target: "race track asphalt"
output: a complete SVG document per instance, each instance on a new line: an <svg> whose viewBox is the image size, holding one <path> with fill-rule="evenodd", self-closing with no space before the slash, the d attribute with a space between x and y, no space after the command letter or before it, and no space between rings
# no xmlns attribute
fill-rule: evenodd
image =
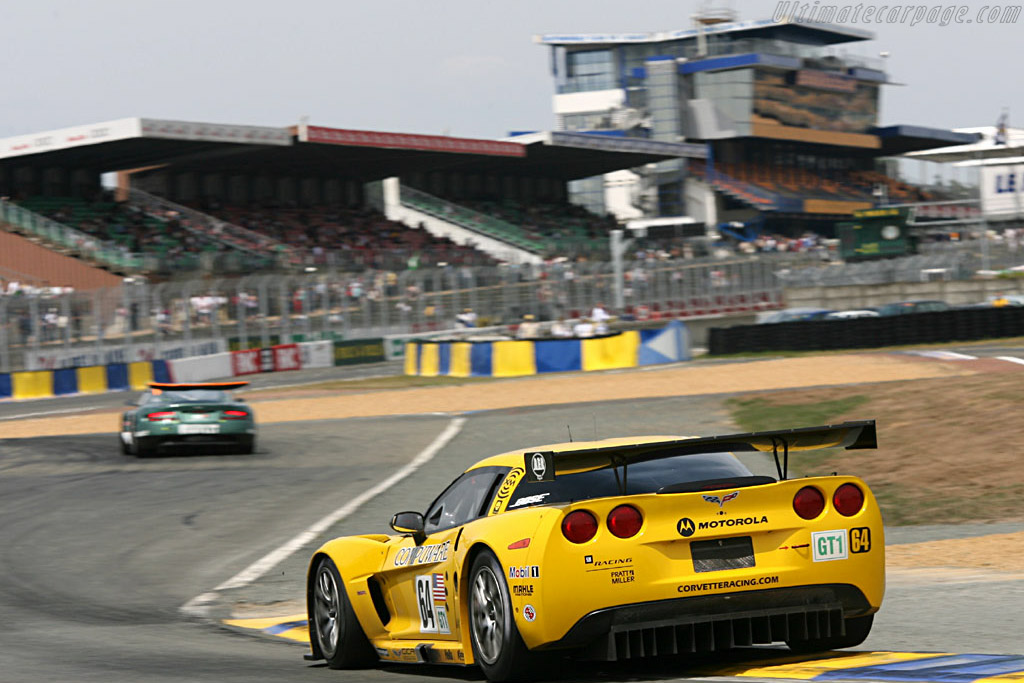
<svg viewBox="0 0 1024 683"><path fill-rule="evenodd" d="M569 429L577 439L605 436L678 433L681 423L693 434L710 435L734 431L719 397L704 396L470 413L456 436L422 468L366 503L248 583L219 591L189 615L181 609L224 583L408 463L451 424L453 416L431 415L272 424L262 427L258 452L252 456L172 452L144 461L121 455L114 434L66 437L0 440L0 681L370 681L483 680L477 669L387 667L359 672L335 672L301 659L306 648L279 639L226 628L219 621L235 611L277 613L301 603L306 563L314 546L335 535L387 531L391 515L401 509L421 509L471 462L491 453L565 439ZM861 650L1009 654L1022 652L1024 582L955 578L923 580L905 577L892 582L872 634ZM580 664L550 672L559 681L675 680L706 671L707 660L604 665ZM998 527L901 529L890 532L890 540L907 541L1022 530L1022 524ZM773 468L761 457L750 463L768 474ZM738 653L734 662L753 655Z"/></svg>

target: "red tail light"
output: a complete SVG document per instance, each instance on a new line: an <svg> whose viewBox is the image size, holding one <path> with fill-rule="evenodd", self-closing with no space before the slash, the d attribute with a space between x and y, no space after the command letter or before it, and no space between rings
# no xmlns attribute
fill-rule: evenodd
<svg viewBox="0 0 1024 683"><path fill-rule="evenodd" d="M794 511L802 518L808 520L813 519L820 515L824 509L825 505L825 500L823 494L817 489L810 486L806 486L798 491L794 497L793 504Z"/></svg>
<svg viewBox="0 0 1024 683"><path fill-rule="evenodd" d="M847 516L852 516L858 513L863 508L864 500L864 495L861 489L857 486L851 483L847 483L840 486L833 495L833 505L840 514Z"/></svg>
<svg viewBox="0 0 1024 683"><path fill-rule="evenodd" d="M620 505L612 510L609 514L607 520L607 525L612 534L620 538L628 538L636 535L639 531L643 523L643 517L639 510L632 506L628 505Z"/></svg>
<svg viewBox="0 0 1024 683"><path fill-rule="evenodd" d="M148 413L146 416L149 421L155 422L174 419L177 414L173 411L157 411L159 412Z"/></svg>
<svg viewBox="0 0 1024 683"><path fill-rule="evenodd" d="M227 410L223 412L224 418L229 420L236 419L244 419L248 417L249 413L245 411L237 410Z"/></svg>
<svg viewBox="0 0 1024 683"><path fill-rule="evenodd" d="M582 510L575 510L565 517L562 523L562 532L566 539L574 543L584 543L592 539L596 534L598 526L596 518L589 512Z"/></svg>

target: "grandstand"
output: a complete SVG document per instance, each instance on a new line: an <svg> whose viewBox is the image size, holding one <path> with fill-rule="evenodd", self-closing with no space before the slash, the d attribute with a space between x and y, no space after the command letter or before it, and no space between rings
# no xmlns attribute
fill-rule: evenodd
<svg viewBox="0 0 1024 683"><path fill-rule="evenodd" d="M761 233L795 236L808 232L833 237L836 223L859 211L885 202L908 203L932 199L930 193L888 176L881 160L917 151L971 143L974 134L905 125L880 126L878 119L880 91L890 81L880 60L848 55L845 48L871 40L871 33L846 26L766 20L738 21L729 10L717 10L696 16L692 29L654 33L543 35L534 40L551 49L556 91L554 102L558 130L619 138L692 142L706 145L706 160L666 161L649 168L571 183L571 200L601 214L611 211L621 218L687 215L727 233L743 224L745 240ZM613 196L611 187L631 183L631 191Z"/></svg>
<svg viewBox="0 0 1024 683"><path fill-rule="evenodd" d="M0 140L0 218L9 228L45 245L117 273L167 277L188 273L241 273L322 267L399 269L442 264L462 265L532 262L574 251L605 252L610 221L567 203L567 185L572 179L684 156L703 157L703 146L645 141L617 141L561 134L540 134L515 142L340 129L306 125L279 128L143 119L126 119ZM100 183L102 174L116 173L117 187L113 194Z"/></svg>

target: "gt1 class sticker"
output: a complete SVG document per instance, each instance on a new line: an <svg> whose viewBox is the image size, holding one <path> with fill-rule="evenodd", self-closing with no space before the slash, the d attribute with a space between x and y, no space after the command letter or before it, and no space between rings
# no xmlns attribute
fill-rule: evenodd
<svg viewBox="0 0 1024 683"><path fill-rule="evenodd" d="M866 527L860 527L858 528L851 528L849 532L849 549L851 553L856 554L869 552L871 549L871 535L870 528Z"/></svg>
<svg viewBox="0 0 1024 683"><path fill-rule="evenodd" d="M508 506L510 509L522 506L538 504L543 502L546 497L550 495L550 491L544 493L518 498L515 502Z"/></svg>
<svg viewBox="0 0 1024 683"><path fill-rule="evenodd" d="M446 602L447 592L443 574L435 573L416 576L416 586L417 604L419 612L421 633L450 634L450 627L448 622Z"/></svg>
<svg viewBox="0 0 1024 683"><path fill-rule="evenodd" d="M520 480L524 474L524 470L520 468L513 468L506 476L497 493L494 501L491 507L490 514L497 514L502 512L510 497Z"/></svg>
<svg viewBox="0 0 1024 683"><path fill-rule="evenodd" d="M533 606L528 604L523 607L523 615L527 622L531 622L535 621L537 615L535 610Z"/></svg>
<svg viewBox="0 0 1024 683"><path fill-rule="evenodd" d="M513 595L517 597L526 597L533 596L534 592L534 586L531 584L526 584L522 585L516 584L512 586Z"/></svg>
<svg viewBox="0 0 1024 683"><path fill-rule="evenodd" d="M723 507L724 503L731 501L738 497L739 493L737 490L722 496L714 495L702 495L702 497L705 501L718 504L719 508Z"/></svg>
<svg viewBox="0 0 1024 683"><path fill-rule="evenodd" d="M446 541L440 544L408 547L400 548L395 556L394 562L394 566L406 566L426 564L441 562L447 560L451 541Z"/></svg>
<svg viewBox="0 0 1024 683"><path fill-rule="evenodd" d="M554 481L554 464L552 452L534 452L524 454L524 466L526 473L526 481L530 483Z"/></svg>
<svg viewBox="0 0 1024 683"><path fill-rule="evenodd" d="M524 579L539 578L539 566L535 565L531 566L526 566L518 567L510 566L508 570L508 575L509 579Z"/></svg>
<svg viewBox="0 0 1024 683"><path fill-rule="evenodd" d="M811 543L814 562L848 559L847 544L847 535L846 530L832 530L811 533L812 539Z"/></svg>

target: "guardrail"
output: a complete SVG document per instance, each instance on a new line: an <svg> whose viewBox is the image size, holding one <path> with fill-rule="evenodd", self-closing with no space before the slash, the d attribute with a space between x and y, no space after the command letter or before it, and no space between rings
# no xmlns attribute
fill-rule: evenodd
<svg viewBox="0 0 1024 683"><path fill-rule="evenodd" d="M881 317L838 320L818 320L713 328L709 332L708 355L722 355L761 351L810 351L869 348L1024 336L1024 307L988 307Z"/></svg>

